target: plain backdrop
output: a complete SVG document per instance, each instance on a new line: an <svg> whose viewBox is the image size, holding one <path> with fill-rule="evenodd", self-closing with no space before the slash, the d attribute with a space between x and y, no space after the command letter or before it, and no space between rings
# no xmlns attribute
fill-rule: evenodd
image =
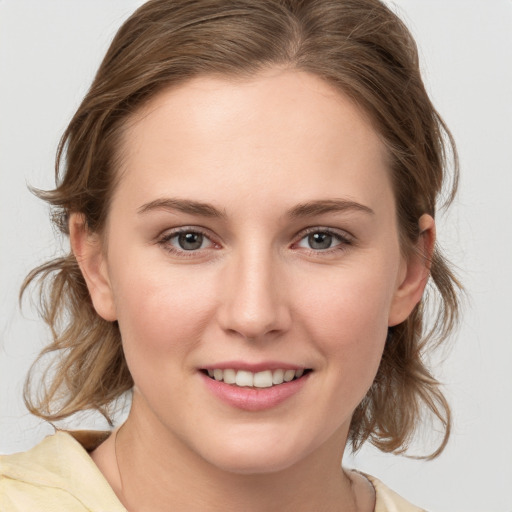
<svg viewBox="0 0 512 512"><path fill-rule="evenodd" d="M462 176L459 196L449 214L439 220L440 243L456 266L468 292L462 327L453 339L451 351L436 359L436 373L442 380L454 411L454 433L448 448L435 462L425 462L381 454L369 446L353 457L346 456L346 463L375 475L410 500L430 510L440 512L512 512L512 331L512 0L398 0L390 4L406 22L417 39L426 83L434 102L454 134L460 151ZM66 241L57 241L49 222L47 206L28 192L27 183L40 188L53 187L53 161L58 139L85 92L117 27L142 1L127 0L0 0L0 441L0 452L5 453L28 449L53 429L28 414L21 399L22 384L31 361L48 340L48 333L28 301L21 314L17 301L19 287L27 271L66 248ZM101 429L105 425L90 418L93 425ZM429 446L426 438L415 449Z"/></svg>

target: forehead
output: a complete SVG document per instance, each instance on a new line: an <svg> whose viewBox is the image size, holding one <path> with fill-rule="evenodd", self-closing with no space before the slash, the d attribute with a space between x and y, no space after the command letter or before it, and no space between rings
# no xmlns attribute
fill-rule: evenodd
<svg viewBox="0 0 512 512"><path fill-rule="evenodd" d="M199 200L213 202L234 191L239 196L251 197L260 192L265 192L267 202L297 202L310 200L312 196L340 196L375 202L380 187L389 188L386 151L371 123L358 106L328 83L313 75L301 71L272 69L248 79L202 76L161 92L135 114L125 131L121 148L123 162L120 189L130 188L138 192L137 196L161 194L175 196L189 195L192 190Z"/></svg>

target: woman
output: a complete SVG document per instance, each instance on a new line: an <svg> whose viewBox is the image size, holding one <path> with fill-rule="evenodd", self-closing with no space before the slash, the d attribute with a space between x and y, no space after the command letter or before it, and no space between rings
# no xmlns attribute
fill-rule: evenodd
<svg viewBox="0 0 512 512"><path fill-rule="evenodd" d="M64 134L57 160L66 164L54 191L39 194L56 208L56 221L70 238L71 254L34 270L26 284L39 277L48 288L43 314L55 335L46 352L59 351L49 384L36 398L27 385L27 400L32 413L53 422L79 411L95 408L110 418L112 402L133 387L132 405L127 421L112 433L59 432L30 451L2 458L2 510L418 510L370 476L342 469L339 464L348 441L355 450L368 440L386 452L404 453L425 408L445 425L445 438L433 457L446 446L450 425L449 409L437 383L421 359L426 346L443 341L455 322L457 310L456 282L435 245L435 205L445 180L443 135L454 145L422 85L414 42L403 24L378 0L185 1L149 1L120 28L89 91ZM423 328L424 292L428 279L441 302L433 331Z"/></svg>

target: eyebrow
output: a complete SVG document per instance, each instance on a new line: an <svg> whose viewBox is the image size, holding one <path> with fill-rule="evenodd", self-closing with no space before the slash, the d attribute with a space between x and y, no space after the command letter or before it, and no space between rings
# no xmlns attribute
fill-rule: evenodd
<svg viewBox="0 0 512 512"><path fill-rule="evenodd" d="M145 214L157 210L175 210L189 214L212 218L220 218L225 219L227 216L225 212L221 211L209 203L198 202L198 201L173 198L161 198L142 205L138 210L138 214ZM291 218L298 218L331 213L350 211L357 211L373 215L374 211L369 207L353 201L342 199L333 199L329 200L319 200L302 203L297 205L287 212L287 216Z"/></svg>
<svg viewBox="0 0 512 512"><path fill-rule="evenodd" d="M138 214L143 214L157 210L176 210L184 213L206 217L215 218L225 218L227 215L210 204L196 201L172 198L165 198L161 199L157 199L141 206L138 210Z"/></svg>
<svg viewBox="0 0 512 512"><path fill-rule="evenodd" d="M340 212L351 211L357 211L372 215L374 215L374 211L367 206L353 201L342 199L333 199L331 200L321 200L308 202L299 204L289 211L288 215L292 218L296 218Z"/></svg>

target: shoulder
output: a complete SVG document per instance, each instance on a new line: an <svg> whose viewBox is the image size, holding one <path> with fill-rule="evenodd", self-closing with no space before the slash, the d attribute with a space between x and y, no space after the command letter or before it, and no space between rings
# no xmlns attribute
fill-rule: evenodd
<svg viewBox="0 0 512 512"><path fill-rule="evenodd" d="M376 499L374 512L425 512L425 510L410 503L388 487L382 482L376 478L367 474L363 475L368 479L375 489Z"/></svg>
<svg viewBox="0 0 512 512"><path fill-rule="evenodd" d="M0 456L0 511L5 512L24 512L29 510L36 512L75 512L108 510L114 512L125 512L125 510L83 446L70 433L59 431L28 451L9 455Z"/></svg>

